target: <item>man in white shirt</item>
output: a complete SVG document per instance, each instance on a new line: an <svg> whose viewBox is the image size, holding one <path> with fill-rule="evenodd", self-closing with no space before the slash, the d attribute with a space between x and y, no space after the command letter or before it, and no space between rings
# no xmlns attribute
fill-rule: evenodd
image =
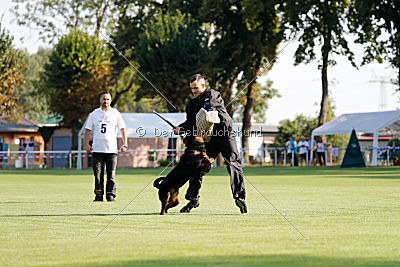
<svg viewBox="0 0 400 267"><path fill-rule="evenodd" d="M117 144L117 134L120 129L122 137L123 143L120 149L121 153L128 149L127 143L126 126L121 114L117 109L111 107L111 96L109 92L102 92L99 96L101 107L96 109L91 113L90 113L86 123L85 140L85 144L87 153L92 153L93 164L93 168L95 179L95 197L94 201L103 201L104 189L104 166L106 166L107 177L106 190L106 197L107 201L113 201L116 196L116 192L115 175L117 163L117 155L118 151ZM93 130L93 142L91 147L89 144L90 134Z"/></svg>
<svg viewBox="0 0 400 267"><path fill-rule="evenodd" d="M300 163L301 167L303 165L302 162L304 161L306 164L307 166L307 155L309 147L309 145L307 141L305 141L305 137L303 136L298 144L299 151L300 157Z"/></svg>

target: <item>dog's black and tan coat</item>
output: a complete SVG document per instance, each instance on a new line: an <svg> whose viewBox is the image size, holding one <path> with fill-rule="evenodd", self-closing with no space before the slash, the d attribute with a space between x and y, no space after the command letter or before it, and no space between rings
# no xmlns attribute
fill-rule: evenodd
<svg viewBox="0 0 400 267"><path fill-rule="evenodd" d="M188 136L184 139L184 141L186 148L183 155L182 155L178 164L166 177L161 177L155 180L153 186L159 189L158 195L161 202L161 215L168 213L168 209L177 206L179 203L179 188L183 186L190 178L204 175L209 171L214 160L215 159L207 157L204 141L202 137Z"/></svg>

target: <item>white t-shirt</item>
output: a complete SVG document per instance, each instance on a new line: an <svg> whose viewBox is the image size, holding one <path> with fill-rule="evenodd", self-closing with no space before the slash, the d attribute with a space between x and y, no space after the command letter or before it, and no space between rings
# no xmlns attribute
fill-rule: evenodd
<svg viewBox="0 0 400 267"><path fill-rule="evenodd" d="M93 132L93 145L92 143L93 152L106 153L118 153L117 142L117 134L119 129L126 128L126 125L119 111L115 108L111 108L105 113L101 108L97 108L90 114L86 123L85 128Z"/></svg>
<svg viewBox="0 0 400 267"><path fill-rule="evenodd" d="M300 141L298 144L299 150L299 154L302 154L307 153L309 146L308 142L306 141Z"/></svg>
<svg viewBox="0 0 400 267"><path fill-rule="evenodd" d="M325 151L324 147L324 143L319 143L321 142L317 143L317 152L324 152Z"/></svg>

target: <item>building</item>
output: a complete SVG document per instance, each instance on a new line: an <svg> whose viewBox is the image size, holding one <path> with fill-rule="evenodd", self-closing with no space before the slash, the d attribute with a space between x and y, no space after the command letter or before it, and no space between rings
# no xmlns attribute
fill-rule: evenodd
<svg viewBox="0 0 400 267"><path fill-rule="evenodd" d="M45 144L43 138L39 132L39 127L31 121L23 117L21 117L20 123L6 123L4 115L0 119L0 152L0 168L22 168L28 163L32 167L40 167L45 164L44 159L40 157L40 153L44 151ZM37 155L38 157L31 157L27 159L25 157L25 153L16 153L20 151L28 152L37 152L33 155Z"/></svg>

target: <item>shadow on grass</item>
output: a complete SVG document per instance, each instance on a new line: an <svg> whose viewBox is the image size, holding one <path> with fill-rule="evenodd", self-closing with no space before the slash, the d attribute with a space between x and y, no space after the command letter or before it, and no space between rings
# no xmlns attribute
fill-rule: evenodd
<svg viewBox="0 0 400 267"><path fill-rule="evenodd" d="M347 258L300 255L289 255L286 254L282 255L237 255L217 256L195 257L184 257L177 259L143 260L144 261L137 260L116 262L107 264L96 263L92 265L87 263L81 265L88 266L399 266L400 262L399 260L390 260L375 258Z"/></svg>
<svg viewBox="0 0 400 267"><path fill-rule="evenodd" d="M301 177L314 176L312 177L319 176L322 178L333 178L337 177L344 178L356 178L379 179L400 179L400 167L378 167L356 168L347 168L343 169L337 166L323 167L318 166L308 167L285 167L263 166L258 166L256 167L244 167L244 173L245 177L258 176L270 177L273 176L297 176ZM92 177L93 173L91 169L78 170L72 169L24 169L20 170L0 170L1 173L6 175L43 176L58 176L85 175ZM117 168L117 176L124 175L131 175L138 176L143 175L151 177L159 174L164 169L160 168ZM207 176L229 176L225 167L212 168ZM172 168L166 168L163 173L168 173Z"/></svg>
<svg viewBox="0 0 400 267"><path fill-rule="evenodd" d="M22 169L4 170L0 169L0 173L7 175L12 175L16 174L25 175L62 175L66 176L71 175L93 175L93 171L90 167L90 169L84 169L80 170L74 169ZM153 175L153 173L157 173L161 172L164 168L117 168L117 175L149 175L147 174ZM172 168L168 168L163 172L167 172Z"/></svg>
<svg viewBox="0 0 400 267"><path fill-rule="evenodd" d="M119 214L117 213L100 213L84 214L80 214L76 213L78 214L28 214L6 215L0 215L0 218L9 218L32 217L81 217L94 216L92 217L116 216ZM184 214L177 212L167 214L162 216L197 216L201 217L214 216L230 216L228 217L235 216L245 216L239 213L207 213L209 214L191 213L190 214L184 213ZM161 217L163 217L158 213L160 212L149 212L145 213L123 213L118 216L152 216L157 215ZM267 214L260 214L263 215L269 215Z"/></svg>
<svg viewBox="0 0 400 267"><path fill-rule="evenodd" d="M96 217L97 216L116 216L119 214L117 213L94 213L90 214L29 214L9 215L0 215L0 218L10 218L29 217L79 217L92 216ZM125 213L118 215L121 216L148 216L159 215L159 213L155 212L151 212L153 213Z"/></svg>

